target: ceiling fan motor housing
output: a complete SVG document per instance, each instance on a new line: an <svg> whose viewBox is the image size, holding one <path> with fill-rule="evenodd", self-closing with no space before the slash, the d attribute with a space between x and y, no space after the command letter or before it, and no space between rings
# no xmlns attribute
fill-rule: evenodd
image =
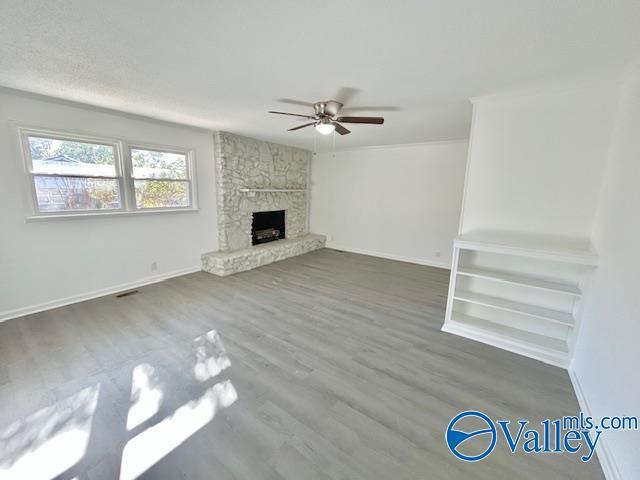
<svg viewBox="0 0 640 480"><path fill-rule="evenodd" d="M323 102L317 102L313 104L315 114L321 118L325 116L331 117L335 117L343 106L343 104L333 100Z"/></svg>

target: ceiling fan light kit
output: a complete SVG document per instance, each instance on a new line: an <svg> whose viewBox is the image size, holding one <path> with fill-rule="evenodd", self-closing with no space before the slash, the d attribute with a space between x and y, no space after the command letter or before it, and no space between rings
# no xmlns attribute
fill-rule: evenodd
<svg viewBox="0 0 640 480"><path fill-rule="evenodd" d="M294 131L313 125L316 131L324 136L336 132L341 135L345 135L351 132L340 123L374 124L379 125L384 123L384 117L368 117L340 116L338 115L344 104L334 100L318 102L313 104L314 114L310 115L273 111L269 111L268 113L298 117L302 119L312 120L311 122L288 129Z"/></svg>
<svg viewBox="0 0 640 480"><path fill-rule="evenodd" d="M336 126L332 123L330 119L326 118L322 118L320 121L315 124L315 128L317 132L323 135L328 135L332 133L336 130Z"/></svg>

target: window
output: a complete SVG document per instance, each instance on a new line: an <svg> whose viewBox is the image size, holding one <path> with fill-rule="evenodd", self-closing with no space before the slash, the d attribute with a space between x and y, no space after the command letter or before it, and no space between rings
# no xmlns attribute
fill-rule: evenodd
<svg viewBox="0 0 640 480"><path fill-rule="evenodd" d="M59 138L34 136L29 135L27 138L38 212L53 212L99 210L117 210L122 208L121 191L116 155L116 149L114 145L67 140Z"/></svg>
<svg viewBox="0 0 640 480"><path fill-rule="evenodd" d="M130 152L132 167L132 175L134 186L136 207L142 209L153 208L188 207L190 200L190 187L187 155L183 153L165 152L131 147Z"/></svg>
<svg viewBox="0 0 640 480"><path fill-rule="evenodd" d="M25 157L33 199L35 216L64 216L76 214L101 214L152 211L191 210L195 208L193 189L193 174L192 155L190 151L171 148L147 146L131 146L120 140L62 134L50 132L22 129L21 133Z"/></svg>

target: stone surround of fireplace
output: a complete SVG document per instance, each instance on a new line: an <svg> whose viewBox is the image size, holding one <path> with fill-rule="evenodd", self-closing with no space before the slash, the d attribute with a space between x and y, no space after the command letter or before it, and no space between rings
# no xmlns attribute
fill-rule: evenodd
<svg viewBox="0 0 640 480"><path fill-rule="evenodd" d="M217 195L219 251L202 254L203 270L223 276L253 268L324 247L325 237L318 235L310 235L308 230L309 190L308 184L311 155L309 151L218 131L214 136ZM252 226L254 212L269 212L284 210L286 238L259 245L253 245Z"/></svg>

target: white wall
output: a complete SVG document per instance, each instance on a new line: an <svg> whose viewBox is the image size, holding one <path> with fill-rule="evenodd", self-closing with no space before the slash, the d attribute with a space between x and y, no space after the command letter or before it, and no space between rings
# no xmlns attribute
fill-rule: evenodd
<svg viewBox="0 0 640 480"><path fill-rule="evenodd" d="M452 251L452 240L457 233L467 152L467 141L460 141L385 147L373 147L341 151L320 154L312 160L311 231L327 235L327 247L419 263L450 267Z"/></svg>
<svg viewBox="0 0 640 480"><path fill-rule="evenodd" d="M638 293L640 264L640 72L630 76L624 88L613 136L593 233L592 241L599 254L599 265L592 277L586 294L581 329L572 366L574 377L593 415L640 415L640 389L638 369L640 365L640 297ZM640 479L640 432L604 432L613 461L620 470L621 479Z"/></svg>
<svg viewBox="0 0 640 480"><path fill-rule="evenodd" d="M475 229L487 229L546 234L574 237L590 237L604 162L609 143L618 87L614 82L570 91L558 91L544 94L540 92L480 98L475 100L461 232L465 233Z"/></svg>
<svg viewBox="0 0 640 480"><path fill-rule="evenodd" d="M64 299L72 299L100 290L199 267L201 253L217 249L213 138L209 132L119 114L8 91L0 89L0 160L2 167L0 178L0 320L37 308L44 308ZM25 218L29 213L27 188L17 133L17 124L124 138L132 140L191 148L195 150L198 184L199 212L152 214L124 217L79 218L26 223ZM151 264L154 260L158 265L157 271L151 271Z"/></svg>

